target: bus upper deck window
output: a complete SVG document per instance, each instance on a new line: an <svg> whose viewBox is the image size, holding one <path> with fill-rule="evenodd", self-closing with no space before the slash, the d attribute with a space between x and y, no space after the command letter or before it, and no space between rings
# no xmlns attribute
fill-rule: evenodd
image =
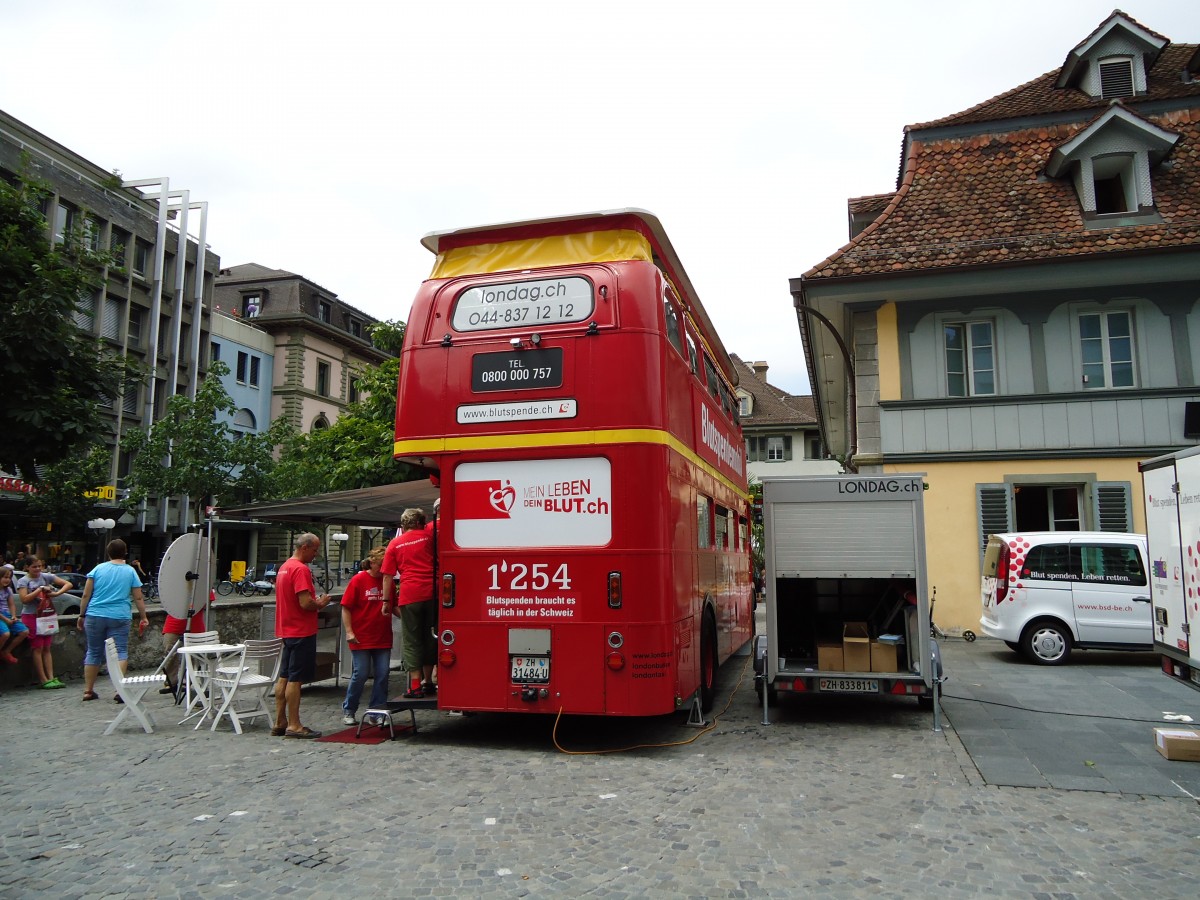
<svg viewBox="0 0 1200 900"><path fill-rule="evenodd" d="M693 374L697 373L698 369L696 344L690 335L685 335L686 339L690 367Z"/></svg>
<svg viewBox="0 0 1200 900"><path fill-rule="evenodd" d="M684 353L682 342L679 317L674 304L668 295L663 296L663 308L666 332L667 338L680 354Z"/></svg>
<svg viewBox="0 0 1200 900"><path fill-rule="evenodd" d="M711 361L705 356L704 365L706 375L708 390L715 399L720 399L720 382L715 369Z"/></svg>

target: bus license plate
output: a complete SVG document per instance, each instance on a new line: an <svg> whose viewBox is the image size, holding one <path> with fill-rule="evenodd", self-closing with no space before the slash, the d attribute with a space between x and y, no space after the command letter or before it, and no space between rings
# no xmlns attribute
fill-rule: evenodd
<svg viewBox="0 0 1200 900"><path fill-rule="evenodd" d="M549 682L549 658L544 656L534 657L511 657L511 682L518 684L543 684Z"/></svg>
<svg viewBox="0 0 1200 900"><path fill-rule="evenodd" d="M878 693L878 681L867 679L821 678L819 682L819 689L823 692L864 693Z"/></svg>

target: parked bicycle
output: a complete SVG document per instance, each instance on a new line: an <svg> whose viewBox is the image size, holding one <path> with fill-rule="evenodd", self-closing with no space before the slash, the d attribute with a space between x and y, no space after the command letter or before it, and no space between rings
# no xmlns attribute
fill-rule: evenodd
<svg viewBox="0 0 1200 900"><path fill-rule="evenodd" d="M235 591L242 596L269 595L273 589L273 585L266 581L256 580L254 569L248 569L243 579L235 581L231 578L220 581L216 586L216 592L226 597Z"/></svg>

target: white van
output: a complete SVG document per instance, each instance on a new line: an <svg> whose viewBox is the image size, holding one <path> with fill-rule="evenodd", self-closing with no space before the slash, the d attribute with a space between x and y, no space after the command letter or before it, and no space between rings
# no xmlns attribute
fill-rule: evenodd
<svg viewBox="0 0 1200 900"><path fill-rule="evenodd" d="M1060 531L990 534L983 562L981 632L987 636L1002 639L1010 648L1045 666L1066 663L1073 649L1153 650L1152 613L1147 575L1147 545L1145 535L1126 533Z"/></svg>

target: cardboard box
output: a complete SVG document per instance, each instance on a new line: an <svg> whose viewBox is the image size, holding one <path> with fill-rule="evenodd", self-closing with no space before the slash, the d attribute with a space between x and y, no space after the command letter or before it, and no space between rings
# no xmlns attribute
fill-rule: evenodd
<svg viewBox="0 0 1200 900"><path fill-rule="evenodd" d="M1189 729L1160 727L1154 729L1156 748L1167 760L1194 761L1200 762L1200 733Z"/></svg>
<svg viewBox="0 0 1200 900"><path fill-rule="evenodd" d="M893 642L870 641L870 672L893 673L900 671L898 663L898 644Z"/></svg>
<svg viewBox="0 0 1200 900"><path fill-rule="evenodd" d="M824 642L817 645L817 667L819 671L844 671L843 664L843 648L841 643Z"/></svg>
<svg viewBox="0 0 1200 900"><path fill-rule="evenodd" d="M869 632L865 622L845 622L843 633L843 661L844 671L851 672L871 672L871 656Z"/></svg>

